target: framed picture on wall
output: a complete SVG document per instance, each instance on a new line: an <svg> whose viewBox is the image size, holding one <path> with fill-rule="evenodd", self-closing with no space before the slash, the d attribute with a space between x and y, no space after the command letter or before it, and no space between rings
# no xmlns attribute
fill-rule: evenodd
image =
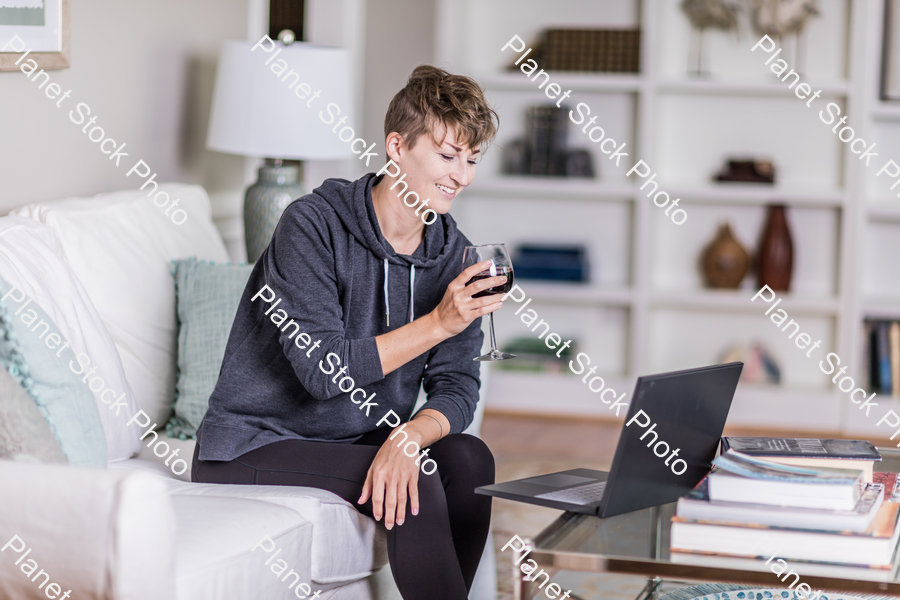
<svg viewBox="0 0 900 600"><path fill-rule="evenodd" d="M69 44L70 0L0 0L0 70L12 70L19 69L21 65L14 64L22 57L23 52L30 51L27 59L32 59L44 70L69 68Z"/></svg>
<svg viewBox="0 0 900 600"><path fill-rule="evenodd" d="M885 0L882 60L881 93L881 100L900 100L900 0Z"/></svg>

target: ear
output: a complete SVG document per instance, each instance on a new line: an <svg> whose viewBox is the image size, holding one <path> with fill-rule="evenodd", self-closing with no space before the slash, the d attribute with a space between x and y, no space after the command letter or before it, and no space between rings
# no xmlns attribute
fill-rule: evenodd
<svg viewBox="0 0 900 600"><path fill-rule="evenodd" d="M399 165L403 156L408 149L402 135L396 132L391 132L386 139L385 146L387 155L394 163Z"/></svg>

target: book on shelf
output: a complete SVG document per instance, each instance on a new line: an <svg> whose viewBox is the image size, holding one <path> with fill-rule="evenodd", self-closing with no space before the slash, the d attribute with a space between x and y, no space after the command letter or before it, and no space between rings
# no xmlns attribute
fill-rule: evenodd
<svg viewBox="0 0 900 600"><path fill-rule="evenodd" d="M900 396L900 322L881 320L868 320L865 325L868 338L868 362L869 386L871 391L876 391L882 394Z"/></svg>
<svg viewBox="0 0 900 600"><path fill-rule="evenodd" d="M900 322L892 321L890 324L889 333L890 355L889 359L891 376L891 386L890 393L894 396L900 396Z"/></svg>
<svg viewBox="0 0 900 600"><path fill-rule="evenodd" d="M529 59L534 59L544 70L556 70L590 72L638 73L640 69L640 29L600 29L554 28L542 32L538 43L533 44L534 50ZM519 69L520 65L510 64L509 69Z"/></svg>
<svg viewBox="0 0 900 600"><path fill-rule="evenodd" d="M516 355L518 359L511 361L504 361L497 365L498 369L510 371L527 371L560 374L570 374L572 370L567 368L567 363L575 356L577 349L577 340L572 346L559 350L560 356L556 357L556 351L547 347L543 340L535 338L516 338L503 345L502 350Z"/></svg>
<svg viewBox="0 0 900 600"><path fill-rule="evenodd" d="M731 450L781 464L815 468L824 467L852 469L863 470L865 482L872 483L875 462L880 461L881 457L874 445L866 440L850 440L807 438L743 437L726 437L722 437L722 451Z"/></svg>
<svg viewBox="0 0 900 600"><path fill-rule="evenodd" d="M518 246L514 254L515 273L516 279L529 279L560 282L587 282L589 277L589 265L587 248L583 245L543 244L523 244Z"/></svg>
<svg viewBox="0 0 900 600"><path fill-rule="evenodd" d="M778 464L729 450L714 459L713 470L708 477L710 498L715 501L746 502L803 508L838 510L851 510L857 505L864 486L862 471L856 469L810 468Z"/></svg>
<svg viewBox="0 0 900 600"><path fill-rule="evenodd" d="M779 557L789 561L797 560L862 566L872 568L891 568L900 535L898 520L900 513L900 504L884 502L880 506L873 520L864 532L817 530L692 520L676 516L672 517L670 547L673 552L708 553L720 555L743 557L760 557L766 552L777 552Z"/></svg>
<svg viewBox="0 0 900 600"><path fill-rule="evenodd" d="M536 105L528 108L526 114L526 131L525 142L528 165L528 173L532 175L549 175L562 176L566 175L566 166L567 150L566 146L568 111L568 107L558 107L551 105Z"/></svg>
<svg viewBox="0 0 900 600"><path fill-rule="evenodd" d="M708 481L705 477L694 489L677 501L676 515L682 519L701 521L711 521L750 526L767 526L814 530L847 531L857 533L865 532L871 523L884 500L884 485L877 483L868 483L855 508L846 511L840 510L810 509L777 506L752 503L752 499L742 502L723 502L710 500L708 489Z"/></svg>

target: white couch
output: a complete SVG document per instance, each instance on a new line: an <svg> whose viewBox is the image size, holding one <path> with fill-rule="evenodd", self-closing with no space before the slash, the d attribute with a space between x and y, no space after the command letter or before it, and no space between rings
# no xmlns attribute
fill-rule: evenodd
<svg viewBox="0 0 900 600"><path fill-rule="evenodd" d="M323 599L400 599L386 564L385 529L335 495L315 488L191 484L189 470L177 478L143 443L137 456L139 430L127 430L132 439L112 439L123 432L120 425L106 423L109 460L108 470L0 461L0 546L16 534L32 551L31 557L74 599L142 600L175 598L179 600L284 598L299 597L285 583L265 564L271 539L283 560ZM134 406L150 414L159 425L159 435L190 462L195 442L167 439L164 426L171 409L177 347L174 317L174 289L168 276L168 260L193 256L219 262L227 261L226 251L211 220L209 201L201 187L170 184L160 188L180 197L189 219L181 226L173 225L143 192L127 191L85 199L70 199L24 207L0 219L0 237L29 219L38 245L21 253L30 257L10 273L0 273L10 284L23 286L55 320L73 326L65 300L53 300L50 290L62 278L60 265L45 269L55 254L78 280L69 286L90 298L104 330L80 333L112 339L122 363L104 366L106 374L119 369L133 392ZM0 597L14 599L50 597L16 567L10 550L0 554ZM470 598L493 599L497 589L490 541ZM483 402L469 433L478 431ZM79 314L80 328L91 321Z"/></svg>

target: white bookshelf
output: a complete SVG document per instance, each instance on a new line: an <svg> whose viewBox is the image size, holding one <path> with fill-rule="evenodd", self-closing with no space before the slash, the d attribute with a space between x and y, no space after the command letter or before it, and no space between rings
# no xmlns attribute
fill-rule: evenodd
<svg viewBox="0 0 900 600"><path fill-rule="evenodd" d="M499 147L487 152L471 187L458 199L453 213L473 243L573 242L587 245L592 263L590 285L519 282L533 300L531 306L565 339L577 336L601 375L630 393L638 375L715 363L730 345L760 340L777 356L783 375L781 386L740 385L729 422L736 425L851 434L875 434L875 418L866 419L817 367L829 350L838 353L858 383L866 385L862 320L871 317L900 318L900 199L890 195L887 178L875 179L876 167L866 170L817 116L827 101L838 103L860 137L878 142L879 158L900 160L900 105L879 100L882 1L823 0L807 28L805 81L823 95L810 109L768 71L763 53L749 51L759 36L749 31L744 16L740 36L707 30L704 41L710 76L699 80L687 74L690 25L676 0L563 0L549 4L536 0L438 0L436 52L440 66L473 76L485 89L502 122L497 142L500 147L524 134L524 108L549 100L522 72L505 70L517 55L499 50L516 33L531 46L547 27L641 27L641 74L551 73L551 81L573 91L566 104L587 103L611 137L628 143L629 157L617 170L577 127L569 124L569 147L590 148L599 178L558 180L501 175ZM762 304L749 302L757 286L751 275L737 292L704 289L698 265L699 254L725 219L751 255L756 253L768 202L785 202L796 251L792 289L781 304L823 347L809 359L769 321ZM576 375L538 374L494 370L488 394L489 408L606 417L610 412ZM711 183L727 156L768 156L777 164L777 186ZM639 157L652 166L661 189L680 199L689 221L678 227L637 188L644 182L624 175ZM513 303L494 316L500 342L532 335L519 320Z"/></svg>

